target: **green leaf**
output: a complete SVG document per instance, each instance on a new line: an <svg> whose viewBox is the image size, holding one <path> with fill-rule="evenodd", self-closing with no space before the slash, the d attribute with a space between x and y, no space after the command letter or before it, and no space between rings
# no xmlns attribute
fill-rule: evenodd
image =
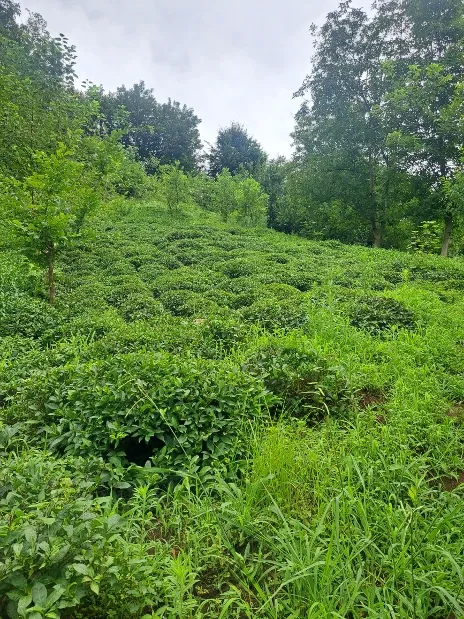
<svg viewBox="0 0 464 619"><path fill-rule="evenodd" d="M19 615L24 615L28 606L31 604L32 600L32 595L33 594L29 593L28 594L23 596L19 598L18 602L17 611Z"/></svg>
<svg viewBox="0 0 464 619"><path fill-rule="evenodd" d="M50 562L55 563L62 561L68 552L70 548L70 544L65 544L60 548L53 553L50 558Z"/></svg>
<svg viewBox="0 0 464 619"><path fill-rule="evenodd" d="M121 489L126 489L131 487L131 484L127 482L122 481L120 482L116 482L118 483L114 484L114 488Z"/></svg>
<svg viewBox="0 0 464 619"><path fill-rule="evenodd" d="M89 569L87 565L79 563L80 564L73 564L72 566L77 573L81 574L86 575L89 573Z"/></svg>
<svg viewBox="0 0 464 619"><path fill-rule="evenodd" d="M47 607L50 608L56 603L66 590L62 585L56 585L53 590L50 594L47 599Z"/></svg>
<svg viewBox="0 0 464 619"><path fill-rule="evenodd" d="M37 606L43 607L47 599L47 590L45 586L40 582L36 582L32 588L32 599Z"/></svg>
<svg viewBox="0 0 464 619"><path fill-rule="evenodd" d="M25 527L24 532L25 537L27 542L31 543L29 544L33 544L36 542L37 538L37 532L35 528L33 527L27 526L29 527Z"/></svg>
<svg viewBox="0 0 464 619"><path fill-rule="evenodd" d="M96 581L92 581L90 585L90 589L97 595L99 595L99 585Z"/></svg>
<svg viewBox="0 0 464 619"><path fill-rule="evenodd" d="M26 588L28 583L25 577L22 573L16 572L14 573L13 573L8 576L8 580L15 588L22 589Z"/></svg>
<svg viewBox="0 0 464 619"><path fill-rule="evenodd" d="M118 525L121 521L122 519L120 515L116 514L113 514L108 518L107 523L108 527L111 528Z"/></svg>

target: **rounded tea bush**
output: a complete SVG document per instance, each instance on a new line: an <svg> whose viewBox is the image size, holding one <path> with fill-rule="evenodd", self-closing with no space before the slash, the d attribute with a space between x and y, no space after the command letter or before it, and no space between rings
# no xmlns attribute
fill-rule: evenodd
<svg viewBox="0 0 464 619"><path fill-rule="evenodd" d="M352 394L342 367L333 367L322 357L314 351L301 348L292 341L287 343L281 340L275 340L254 351L247 360L244 367L249 373L261 379L266 387L277 399L278 405L274 405L272 412L284 411L296 416L309 416L316 418L329 414L337 416L346 414L352 401Z"/></svg>
<svg viewBox="0 0 464 619"><path fill-rule="evenodd" d="M35 339L46 338L53 337L54 332L59 328L61 322L59 312L46 301L34 298L26 294L19 293L13 294L8 293L0 295L0 337L11 336L17 335Z"/></svg>
<svg viewBox="0 0 464 619"><path fill-rule="evenodd" d="M142 293L130 294L119 306L119 310L124 319L128 321L146 320L150 320L164 313L164 308L161 302L146 294Z"/></svg>
<svg viewBox="0 0 464 619"><path fill-rule="evenodd" d="M205 356L214 358L226 354L236 346L244 342L247 336L249 329L235 318L230 316L216 316L206 320L201 326L201 331L203 338L203 351Z"/></svg>
<svg viewBox="0 0 464 619"><path fill-rule="evenodd" d="M174 316L183 316L188 317L197 314L205 314L214 310L217 306L214 302L206 298L201 294L188 290L171 290L165 292L160 296L160 300L165 308Z"/></svg>
<svg viewBox="0 0 464 619"><path fill-rule="evenodd" d="M136 461L137 450L145 452L147 444L152 446L151 455L157 465L173 468L186 464L196 455L203 463L224 461L237 451L239 439L251 420L260 416L262 407L270 400L261 380L248 374L238 367L185 354L181 357L162 352L120 355L84 364L70 364L52 370L44 381L35 378L22 395L36 412L38 421L49 428L50 445L53 449L72 455L92 454L107 457L114 452L131 453L131 461Z"/></svg>
<svg viewBox="0 0 464 619"><path fill-rule="evenodd" d="M380 297L365 297L357 305L353 307L350 313L350 324L373 334L382 334L395 329L415 330L416 326L416 318L414 312L407 308L400 302L390 298Z"/></svg>
<svg viewBox="0 0 464 619"><path fill-rule="evenodd" d="M253 323L269 331L284 330L290 330L302 327L308 322L309 317L307 308L297 300L290 299L286 300L280 300L269 298L256 301L256 302L240 311L245 322Z"/></svg>

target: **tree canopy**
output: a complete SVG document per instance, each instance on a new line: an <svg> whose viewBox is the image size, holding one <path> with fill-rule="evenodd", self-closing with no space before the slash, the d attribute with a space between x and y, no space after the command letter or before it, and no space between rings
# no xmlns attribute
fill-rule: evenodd
<svg viewBox="0 0 464 619"><path fill-rule="evenodd" d="M233 176L243 170L253 174L258 172L260 166L265 163L267 156L257 141L249 135L247 130L239 123L233 122L230 126L219 130L215 143L211 148L208 157L209 171L212 176L216 177L224 169L228 169Z"/></svg>

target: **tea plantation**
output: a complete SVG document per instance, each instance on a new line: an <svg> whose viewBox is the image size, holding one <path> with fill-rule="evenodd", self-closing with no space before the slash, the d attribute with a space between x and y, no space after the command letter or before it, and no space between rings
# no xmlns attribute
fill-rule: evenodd
<svg viewBox="0 0 464 619"><path fill-rule="evenodd" d="M172 217L160 203L114 203L88 221L80 238L57 262L56 306L48 305L40 272L4 241L0 258L0 617L83 619L124 618L254 618L291 619L412 617L446 619L464 617L464 426L464 260L343 245L335 241L312 242L260 228L246 229L219 222L217 216L192 207Z"/></svg>

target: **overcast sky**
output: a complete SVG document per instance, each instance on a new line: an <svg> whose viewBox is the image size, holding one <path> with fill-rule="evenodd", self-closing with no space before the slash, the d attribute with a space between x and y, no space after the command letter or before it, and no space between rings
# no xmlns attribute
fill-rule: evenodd
<svg viewBox="0 0 464 619"><path fill-rule="evenodd" d="M76 47L78 56L77 71L80 79L86 78L111 90L122 84L129 86L141 80L154 89L155 96L161 103L170 97L191 106L202 120L200 131L204 141L214 141L218 128L236 120L242 123L271 156L291 154L291 139L289 135L293 128L293 116L298 106L298 100L292 100L292 93L298 89L310 67L312 44L309 28L312 22L322 23L326 14L339 3L335 0L183 0L21 0L21 6L43 15L53 36L63 32Z"/></svg>

